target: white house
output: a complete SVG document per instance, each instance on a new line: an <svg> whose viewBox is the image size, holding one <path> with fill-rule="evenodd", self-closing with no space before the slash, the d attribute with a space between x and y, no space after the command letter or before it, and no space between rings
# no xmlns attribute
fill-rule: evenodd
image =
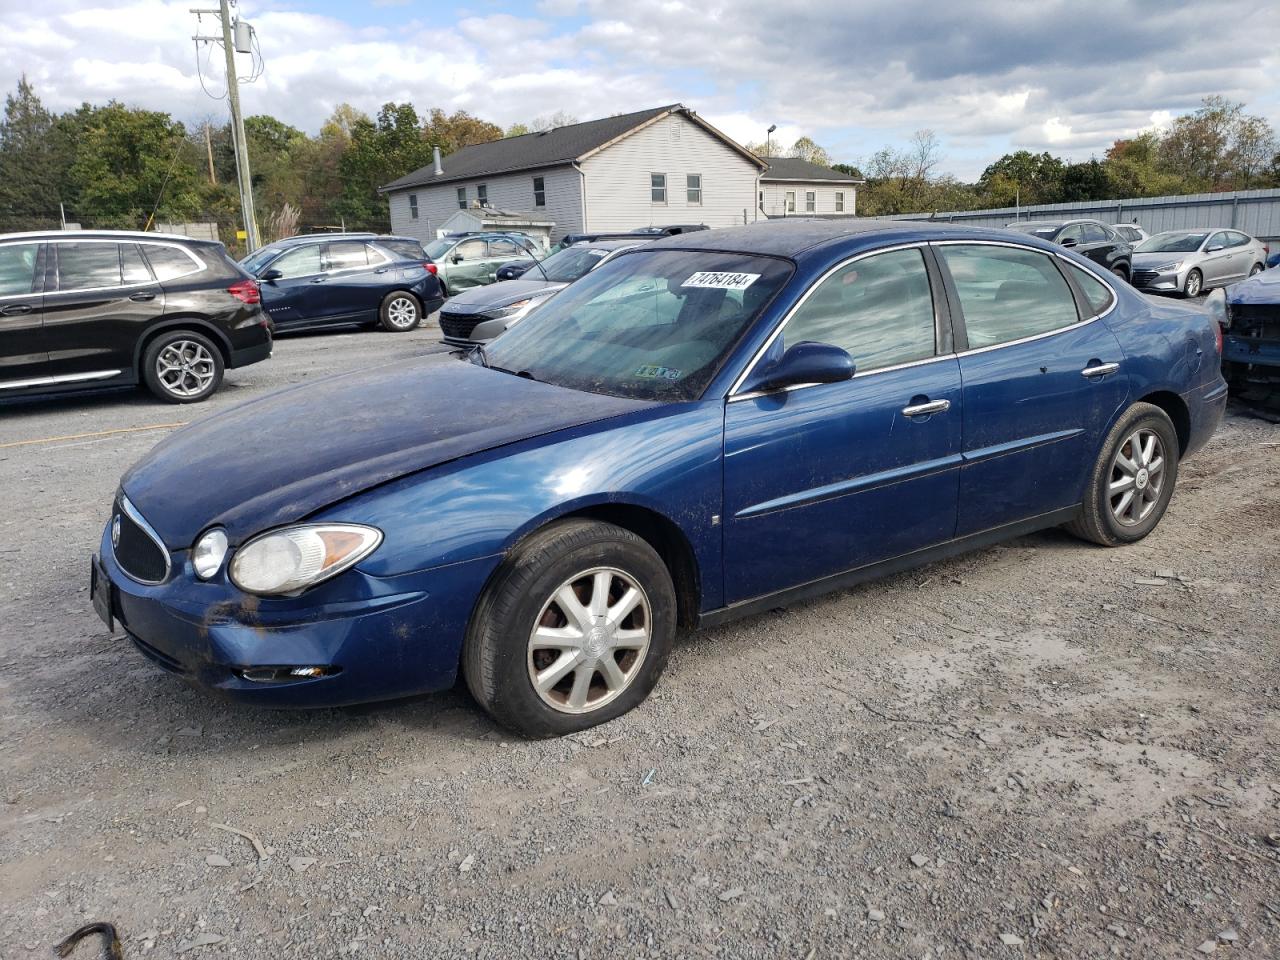
<svg viewBox="0 0 1280 960"><path fill-rule="evenodd" d="M379 188L389 200L392 232L432 240L456 212L479 207L512 211L554 222L553 240L567 233L625 231L645 226L686 223L723 227L759 219L757 189L764 162L679 103L465 147Z"/></svg>
<svg viewBox="0 0 1280 960"><path fill-rule="evenodd" d="M857 186L866 182L829 168L800 159L766 157L767 169L760 177L758 203L762 215L770 219L787 216L817 216L831 218L856 215Z"/></svg>

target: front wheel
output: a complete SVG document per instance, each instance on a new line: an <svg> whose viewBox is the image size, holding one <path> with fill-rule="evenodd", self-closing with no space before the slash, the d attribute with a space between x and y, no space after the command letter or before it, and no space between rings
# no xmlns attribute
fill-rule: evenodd
<svg viewBox="0 0 1280 960"><path fill-rule="evenodd" d="M407 332L413 330L420 324L422 317L421 304L414 295L403 291L393 291L384 298L379 311L379 322L383 329L392 332Z"/></svg>
<svg viewBox="0 0 1280 960"><path fill-rule="evenodd" d="M637 534L609 524L585 520L570 520L553 524L529 537L506 561L477 604L464 646L461 668L474 698L499 722L527 736L557 736L583 730L625 714L648 696L666 665L676 631L676 598L671 576L657 552Z"/></svg>
<svg viewBox="0 0 1280 960"><path fill-rule="evenodd" d="M143 357L142 379L154 395L169 403L183 404L203 401L217 390L223 378L224 364L221 352L207 337L193 331L177 330L161 334L148 345Z"/></svg>
<svg viewBox="0 0 1280 960"><path fill-rule="evenodd" d="M1203 278L1201 273L1198 269L1194 269L1189 272L1185 283L1184 292L1186 297L1193 298L1197 296L1202 292L1203 284Z"/></svg>
<svg viewBox="0 0 1280 960"><path fill-rule="evenodd" d="M1125 283L1129 283L1129 272L1122 266L1117 266L1112 269L1112 273Z"/></svg>
<svg viewBox="0 0 1280 960"><path fill-rule="evenodd" d="M1140 402L1133 405L1121 418L1108 435L1093 469L1079 515L1067 526L1070 531L1084 539L1106 546L1118 546L1142 540L1156 527L1166 510L1176 483L1179 449L1176 431L1168 415L1155 405Z"/></svg>

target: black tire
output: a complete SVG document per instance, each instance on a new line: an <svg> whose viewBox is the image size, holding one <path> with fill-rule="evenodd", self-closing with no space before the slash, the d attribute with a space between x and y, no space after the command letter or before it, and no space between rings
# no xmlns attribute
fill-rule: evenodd
<svg viewBox="0 0 1280 960"><path fill-rule="evenodd" d="M384 297L379 310L379 323L384 331L399 333L408 332L418 327L421 323L423 310L421 302L415 295L406 291L393 291Z"/></svg>
<svg viewBox="0 0 1280 960"><path fill-rule="evenodd" d="M1111 272L1127 284L1129 281L1129 271L1122 265L1118 265L1112 268Z"/></svg>
<svg viewBox="0 0 1280 960"><path fill-rule="evenodd" d="M1253 277L1264 270L1264 264L1256 262L1251 267L1247 277Z"/></svg>
<svg viewBox="0 0 1280 960"><path fill-rule="evenodd" d="M1179 446L1176 430L1169 416L1161 408L1140 401L1129 408L1108 434L1089 477L1085 499L1077 517L1066 526L1069 531L1083 539L1105 546L1119 546L1139 541L1148 535L1160 521L1172 497L1177 478ZM1122 522L1114 508L1120 506L1124 491L1113 494L1111 488L1113 481L1123 480L1125 472L1116 465L1118 455L1132 455L1132 437L1140 431L1155 435L1160 443L1151 456L1152 463L1162 456L1159 487L1149 512L1139 517L1130 515L1131 522ZM1137 498L1155 484L1156 472L1139 471L1141 481L1135 480L1134 491Z"/></svg>
<svg viewBox="0 0 1280 960"><path fill-rule="evenodd" d="M189 330L166 330L148 344L142 359L142 379L149 390L160 399L168 403L181 404L201 402L216 392L222 382L224 371L224 361L220 349L205 335ZM174 360L181 360L184 366L174 369Z"/></svg>
<svg viewBox="0 0 1280 960"><path fill-rule="evenodd" d="M1188 298L1193 298L1205 292L1205 288L1203 284L1203 274L1197 269L1193 269L1188 273L1183 290L1184 295Z"/></svg>
<svg viewBox="0 0 1280 960"><path fill-rule="evenodd" d="M526 538L501 566L479 600L470 623L462 655L462 671L472 695L496 721L528 737L560 736L589 728L627 713L648 696L666 666L676 632L676 596L670 573L657 552L642 538L624 529L596 521L576 519L554 523ZM535 624L557 612L555 597L561 586L572 582L574 592L601 567L616 569L639 586L649 607L640 611L648 621L648 647L628 664L626 651L610 653L630 677L617 694L582 713L565 712L569 695L550 690L546 696L565 696L565 708L552 707L536 689L531 675L541 651L530 650ZM591 691L608 690L603 673L590 668ZM585 666L564 675L570 683ZM628 614L618 625L635 623Z"/></svg>

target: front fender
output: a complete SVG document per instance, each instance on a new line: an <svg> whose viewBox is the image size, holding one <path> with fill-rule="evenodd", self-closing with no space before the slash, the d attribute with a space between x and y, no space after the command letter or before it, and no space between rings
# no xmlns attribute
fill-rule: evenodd
<svg viewBox="0 0 1280 960"><path fill-rule="evenodd" d="M603 504L626 504L647 509L669 520L682 532L691 547L703 587L702 607L721 604L721 528L723 404L717 400L667 405L541 437L471 456L390 483L323 510L315 519L368 523L384 531L385 541L358 569L371 576L389 577L505 553L525 535L560 517Z"/></svg>

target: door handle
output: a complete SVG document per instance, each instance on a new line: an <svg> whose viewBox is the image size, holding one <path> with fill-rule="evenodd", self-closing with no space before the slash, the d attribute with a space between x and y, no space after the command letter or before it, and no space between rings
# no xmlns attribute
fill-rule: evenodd
<svg viewBox="0 0 1280 960"><path fill-rule="evenodd" d="M10 316L28 314L32 312L32 306L28 304L13 304L0 309L0 314Z"/></svg>
<svg viewBox="0 0 1280 960"><path fill-rule="evenodd" d="M901 410L902 416L911 417L927 416L937 413L947 412L952 404L946 399L933 401L912 405L905 407Z"/></svg>
<svg viewBox="0 0 1280 960"><path fill-rule="evenodd" d="M317 284L325 282L326 277L315 277L317 278L312 278L309 282L313 284Z"/></svg>
<svg viewBox="0 0 1280 960"><path fill-rule="evenodd" d="M145 302L155 300L155 293L135 293L128 298L132 301L139 302Z"/></svg>
<svg viewBox="0 0 1280 960"><path fill-rule="evenodd" d="M374 270L374 274L384 274L388 272L389 268L383 267L385 268L379 268Z"/></svg>
<svg viewBox="0 0 1280 960"><path fill-rule="evenodd" d="M1087 378L1101 377L1117 372L1119 368L1119 364L1114 362L1091 365L1081 370L1081 375Z"/></svg>

